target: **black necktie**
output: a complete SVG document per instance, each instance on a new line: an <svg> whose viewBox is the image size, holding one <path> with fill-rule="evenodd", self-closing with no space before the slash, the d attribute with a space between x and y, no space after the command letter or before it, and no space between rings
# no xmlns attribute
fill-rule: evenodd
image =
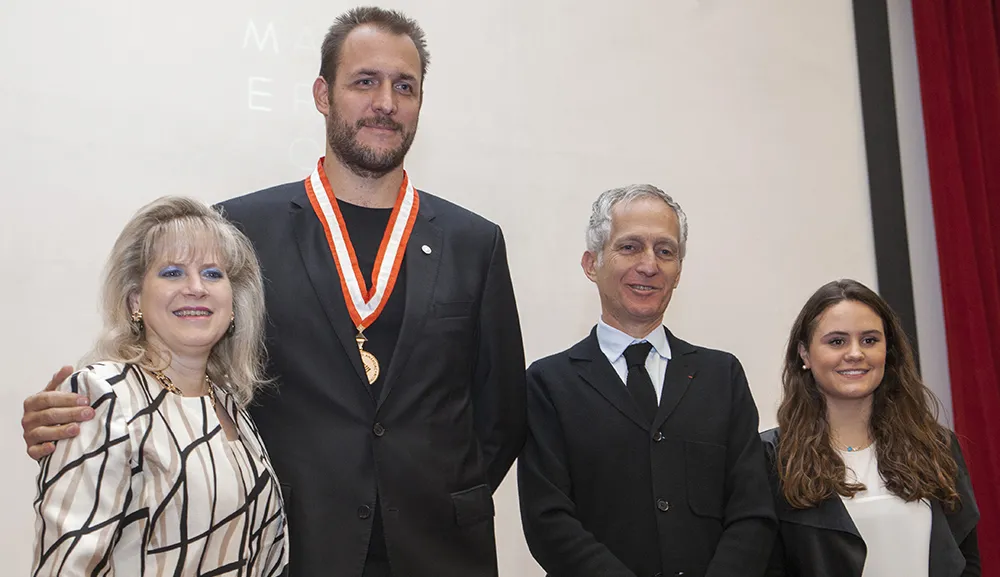
<svg viewBox="0 0 1000 577"><path fill-rule="evenodd" d="M640 410L642 415L646 417L649 424L653 422L658 406L655 390L645 366L646 359L652 346L649 342L633 343L627 347L624 353L628 368L626 384L629 391Z"/></svg>

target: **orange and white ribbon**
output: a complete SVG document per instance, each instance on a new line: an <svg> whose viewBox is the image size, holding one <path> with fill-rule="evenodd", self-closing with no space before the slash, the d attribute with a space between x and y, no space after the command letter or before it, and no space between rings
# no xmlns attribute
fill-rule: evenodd
<svg viewBox="0 0 1000 577"><path fill-rule="evenodd" d="M378 251L371 277L373 286L367 287L358 265L357 257L335 195L326 176L323 166L324 159L320 157L316 169L305 182L306 190L315 213L321 222L338 271L342 289L349 313L357 329L361 332L377 319L394 288L405 251L419 207L419 198L405 172L393 210Z"/></svg>

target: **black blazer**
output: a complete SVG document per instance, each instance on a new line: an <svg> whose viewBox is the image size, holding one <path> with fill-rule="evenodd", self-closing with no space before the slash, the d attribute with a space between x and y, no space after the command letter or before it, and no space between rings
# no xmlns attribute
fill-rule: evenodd
<svg viewBox="0 0 1000 577"><path fill-rule="evenodd" d="M291 576L330 575L356 577L362 575L378 492L389 561L399 577L491 577L497 575L492 495L523 446L526 416L523 347L502 234L497 225L442 199L420 191L420 206L404 257L406 279L404 320L379 398L373 396L367 382L335 266L323 230L308 201L303 182L295 182L227 201L221 207L252 239L265 274L269 374L277 379L276 388L261 393L250 410L268 449L282 487L289 524Z"/></svg>
<svg viewBox="0 0 1000 577"><path fill-rule="evenodd" d="M778 515L780 527L767 576L814 577L861 577L866 557L866 546L840 497L836 495L809 509L793 509L781 494L776 457L781 432L775 428L761 434L768 462L769 477ZM952 453L958 464L957 490L962 504L958 511L950 511L937 500L931 502L932 519L930 545L929 577L978 577L981 573L976 532L979 513L974 497L968 473L957 438L952 437Z"/></svg>
<svg viewBox="0 0 1000 577"><path fill-rule="evenodd" d="M758 432L758 414L741 365L731 354L694 346L667 333L673 358L668 362L659 409L652 427L643 423L637 405L599 347L595 332L568 350L533 363L528 370L529 436L517 466L524 531L532 554L551 577L646 577L665 575L755 577L764 573L776 526Z"/></svg>

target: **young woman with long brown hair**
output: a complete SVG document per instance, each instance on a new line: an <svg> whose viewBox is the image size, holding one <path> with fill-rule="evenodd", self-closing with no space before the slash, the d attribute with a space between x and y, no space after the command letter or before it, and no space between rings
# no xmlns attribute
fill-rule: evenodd
<svg viewBox="0 0 1000 577"><path fill-rule="evenodd" d="M957 438L936 420L937 400L919 378L909 343L896 315L879 295L855 280L837 280L823 286L809 298L792 327L783 366L783 396L778 412L779 427L763 434L780 527L768 575L831 577L953 577L981 575L976 530L979 515Z"/></svg>

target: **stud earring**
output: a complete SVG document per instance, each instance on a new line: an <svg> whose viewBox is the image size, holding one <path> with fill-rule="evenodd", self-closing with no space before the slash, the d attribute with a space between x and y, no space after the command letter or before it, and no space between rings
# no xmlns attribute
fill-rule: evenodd
<svg viewBox="0 0 1000 577"><path fill-rule="evenodd" d="M803 364L802 367L803 370L809 370L809 367L805 364Z"/></svg>
<svg viewBox="0 0 1000 577"><path fill-rule="evenodd" d="M131 318L133 326L133 328L137 334L141 334L143 332L144 326L143 316L141 310L138 309L131 314Z"/></svg>

